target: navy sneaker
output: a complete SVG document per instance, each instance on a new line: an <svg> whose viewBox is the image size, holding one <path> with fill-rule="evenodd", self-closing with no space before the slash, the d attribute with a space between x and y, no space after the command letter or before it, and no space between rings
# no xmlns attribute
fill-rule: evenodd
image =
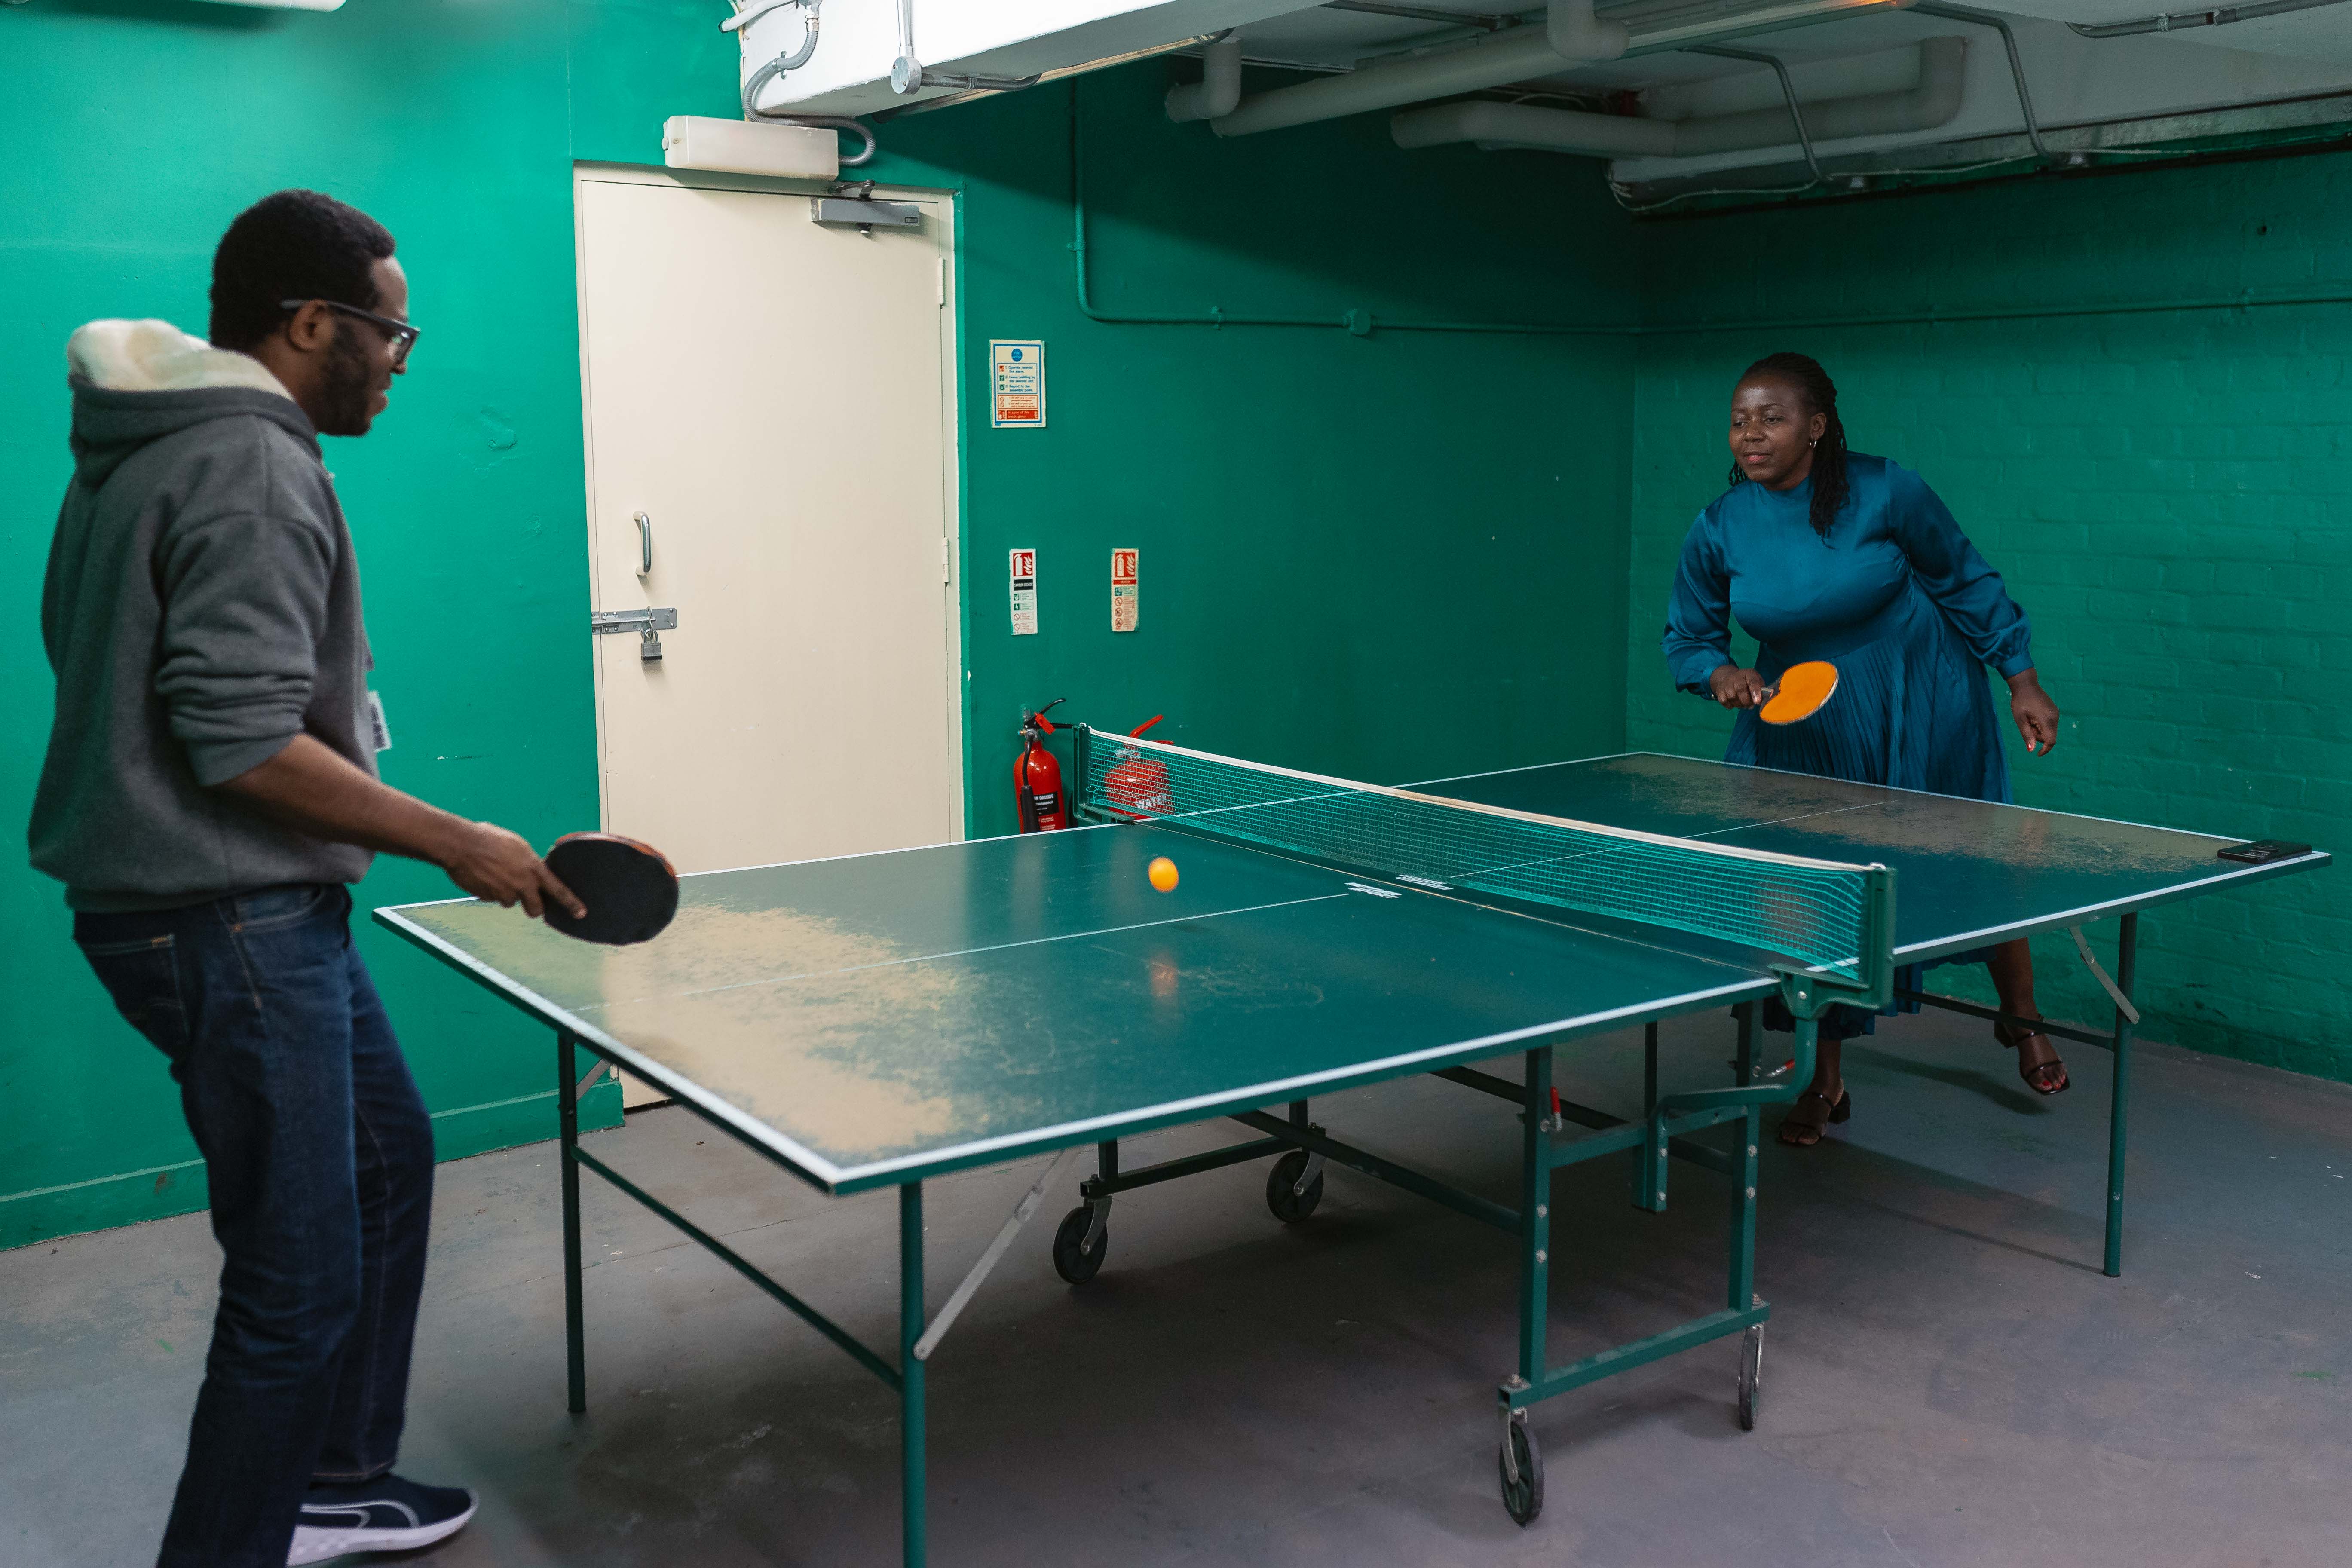
<svg viewBox="0 0 2352 1568"><path fill-rule="evenodd" d="M442 1541L465 1527L475 1512L478 1500L470 1489L423 1486L390 1474L373 1481L351 1485L312 1485L305 1496L288 1559L289 1566L315 1563L349 1553L415 1550Z"/></svg>

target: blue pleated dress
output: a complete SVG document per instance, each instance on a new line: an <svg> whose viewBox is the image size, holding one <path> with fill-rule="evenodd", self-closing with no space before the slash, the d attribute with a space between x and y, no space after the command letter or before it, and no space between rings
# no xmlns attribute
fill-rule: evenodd
<svg viewBox="0 0 2352 1568"><path fill-rule="evenodd" d="M2008 678L2032 667L2030 622L1944 504L1917 475L1887 459L1856 453L1848 455L1850 494L1826 537L1810 524L1812 479L1779 493L1753 482L1736 485L1701 512L1685 539L1669 604L1663 649L1676 687L1706 698L1712 671L1730 661L1730 617L1760 642L1757 668L1769 685L1791 663L1826 658L1841 672L1836 696L1813 717L1789 726L1764 725L1752 710L1739 712L1726 756L1727 762L2006 803L2011 797L2002 730L1983 667ZM1867 1016L1839 1008L1822 1022L1824 1038L1873 1032ZM1786 1019L1777 1004L1767 1009L1779 1027ZM1945 962L1983 961L1979 952Z"/></svg>

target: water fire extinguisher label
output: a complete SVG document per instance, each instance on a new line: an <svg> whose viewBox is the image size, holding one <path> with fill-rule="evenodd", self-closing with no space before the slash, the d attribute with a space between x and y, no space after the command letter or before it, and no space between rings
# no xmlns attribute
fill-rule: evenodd
<svg viewBox="0 0 2352 1568"><path fill-rule="evenodd" d="M1009 552L1012 635L1035 635L1037 630L1036 552L1033 549L1013 549Z"/></svg>
<svg viewBox="0 0 2352 1568"><path fill-rule="evenodd" d="M1132 632L1137 629L1139 617L1139 551L1132 548L1114 548L1111 553L1111 628L1115 633Z"/></svg>
<svg viewBox="0 0 2352 1568"><path fill-rule="evenodd" d="M1045 421L1045 353L1042 341L992 340L992 427L1044 427Z"/></svg>

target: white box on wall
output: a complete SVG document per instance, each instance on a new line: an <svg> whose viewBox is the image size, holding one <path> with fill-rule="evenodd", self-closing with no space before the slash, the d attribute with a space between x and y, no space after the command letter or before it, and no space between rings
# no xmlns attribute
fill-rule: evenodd
<svg viewBox="0 0 2352 1568"><path fill-rule="evenodd" d="M840 174L838 134L833 128L761 123L696 116L673 116L665 121L662 142L667 167L794 178L834 179Z"/></svg>

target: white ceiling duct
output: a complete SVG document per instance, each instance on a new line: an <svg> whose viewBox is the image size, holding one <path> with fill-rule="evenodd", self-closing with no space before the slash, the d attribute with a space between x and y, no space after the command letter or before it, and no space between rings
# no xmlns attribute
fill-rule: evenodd
<svg viewBox="0 0 2352 1568"><path fill-rule="evenodd" d="M907 94L893 89L893 68L902 56L900 0L824 0L821 42L805 62L762 85L756 105L766 115L860 115L971 92L959 78L1008 82L1055 76L1199 43L1229 28L1300 9L1300 0L1024 0L1018 4L981 4L974 0L903 0L914 52L929 84ZM791 3L766 9L767 0L738 0L741 15L762 13L740 27L743 81L773 58L796 54L806 37L803 8Z"/></svg>

